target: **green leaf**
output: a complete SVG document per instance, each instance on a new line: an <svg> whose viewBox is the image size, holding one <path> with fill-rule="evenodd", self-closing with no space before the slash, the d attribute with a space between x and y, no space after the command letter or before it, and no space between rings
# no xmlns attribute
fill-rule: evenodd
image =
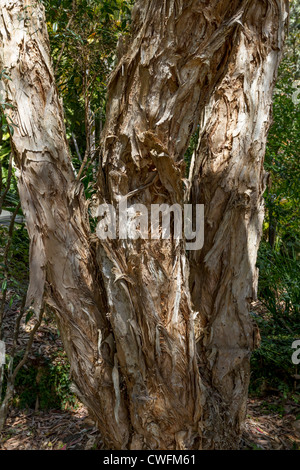
<svg viewBox="0 0 300 470"><path fill-rule="evenodd" d="M33 310L29 310L26 316L25 320L25 324L27 324L30 320L34 314L34 311Z"/></svg>

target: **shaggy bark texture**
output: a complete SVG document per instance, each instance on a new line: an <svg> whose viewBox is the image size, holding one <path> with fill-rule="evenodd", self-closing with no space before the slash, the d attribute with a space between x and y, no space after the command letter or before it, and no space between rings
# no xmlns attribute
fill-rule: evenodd
<svg viewBox="0 0 300 470"><path fill-rule="evenodd" d="M13 107L8 113L17 126L11 139L19 172L19 191L31 241L31 278L28 299L38 309L46 286L47 300L55 309L72 369L72 376L82 398L96 418L107 445L112 448L163 449L233 448L238 445L247 392L250 353L253 346L253 328L249 318L249 300L254 294L255 264L262 223L263 157L270 117L272 90L282 49L287 6L285 1L235 1L165 0L137 1L134 8L131 38L120 44L118 64L110 79L106 122L102 145L102 163L97 183L99 203L117 204L126 201L129 216L135 204L178 204L188 201L206 204L206 239L204 249L191 255L191 277L184 241L174 238L163 240L122 239L97 241L90 234L87 209L81 185L75 182L66 142L62 106L57 95L51 63L44 14L40 6L31 7L28 1L1 0L0 33L1 39L0 60L11 79L3 81L7 99ZM194 157L189 180L185 179L184 153L201 117L203 123L198 151ZM130 234L130 223L124 222L122 229Z"/></svg>
<svg viewBox="0 0 300 470"><path fill-rule="evenodd" d="M268 131L271 123L272 96L283 45L288 4L283 2L252 2L245 19L234 40L226 74L217 87L202 114L199 143L190 168L191 202L205 204L205 242L202 251L191 252L190 260L191 272L190 281L193 304L199 313L196 323L197 339L197 349L199 356L200 374L210 392L207 398L208 407L205 413L205 437L218 447L223 445L215 436L215 429L225 428L219 436L226 435L226 446L233 441L245 416L246 402L250 371L249 360L251 352L259 340L259 334L249 315L250 302L256 298L258 274L256 266L257 253L260 243L264 213L263 196L266 178L263 165Z"/></svg>
<svg viewBox="0 0 300 470"><path fill-rule="evenodd" d="M46 282L48 303L55 309L67 353L70 360L73 380L80 391L81 398L95 414L112 439L112 445L118 445L123 438L118 423L114 420L113 405L114 398L112 373L113 364L103 358L98 343L100 329L106 337L111 329L106 317L105 297L97 271L90 242L90 231L87 210L82 186L75 181L65 133L63 109L57 93L50 57L50 50L44 12L41 6L25 1L1 1L0 27L1 47L1 68L5 68L10 80L5 81L6 102L12 106L7 112L15 126L12 138L12 143L15 161L18 168L18 187L31 243L30 248L30 282L27 299L27 304L32 306L38 312L41 306ZM106 414L111 417L107 421Z"/></svg>

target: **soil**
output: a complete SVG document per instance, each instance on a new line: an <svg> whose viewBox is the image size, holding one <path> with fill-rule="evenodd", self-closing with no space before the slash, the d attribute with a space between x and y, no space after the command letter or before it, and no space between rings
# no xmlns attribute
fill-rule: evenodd
<svg viewBox="0 0 300 470"><path fill-rule="evenodd" d="M65 411L56 410L46 411L20 410L15 408L11 409L2 437L0 450L83 450L104 449L101 437L90 418L86 409L82 404L77 409ZM295 404L285 404L286 410L284 416L278 412L267 412L274 407L278 407L278 397L263 398L249 398L247 417L241 443L241 450L300 450L300 421L295 419L295 413L300 411L295 409Z"/></svg>

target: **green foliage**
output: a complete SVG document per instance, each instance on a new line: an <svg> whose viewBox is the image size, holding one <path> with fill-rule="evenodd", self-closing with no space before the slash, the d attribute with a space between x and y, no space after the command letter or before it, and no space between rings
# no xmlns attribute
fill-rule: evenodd
<svg viewBox="0 0 300 470"><path fill-rule="evenodd" d="M116 63L116 48L119 38L128 34L130 24L132 0L79 0L75 1L63 0L59 3L48 0L45 3L46 7L47 21L55 72L60 95L63 99L66 118L66 129L75 168L78 171L86 154L90 163L93 158L93 169L88 166L83 176L83 181L86 188L93 183L95 172L99 163L99 157L95 158L94 152L98 147L101 133L105 120L107 83L109 75ZM86 195L90 196L89 190Z"/></svg>
<svg viewBox="0 0 300 470"><path fill-rule="evenodd" d="M267 388L284 396L297 389L294 376L297 372L297 368L292 362L292 344L295 340L300 338L300 266L295 254L291 257L287 251L283 249L279 252L274 251L267 242L263 242L260 248L258 264L260 270L259 287L259 297L264 307L264 312L260 314L253 314L254 318L260 329L262 339L259 349L254 352L251 362L252 368L251 392L264 392Z"/></svg>
<svg viewBox="0 0 300 470"><path fill-rule="evenodd" d="M300 165L300 78L300 36L299 23L300 9L299 2L293 1L291 7L291 18L290 35L287 42L285 55L280 67L273 103L274 122L269 134L266 154L265 167L270 175L269 184L265 196L267 214L264 228L267 236L272 246L283 244L288 248L293 247L298 254L300 247L300 228L299 224L300 208L300 187L299 183Z"/></svg>
<svg viewBox="0 0 300 470"><path fill-rule="evenodd" d="M199 138L199 126L198 126L196 131L192 136L189 143L189 146L185 154L184 158L186 165L186 177L188 177L192 159L193 155L196 150Z"/></svg>
<svg viewBox="0 0 300 470"><path fill-rule="evenodd" d="M300 172L300 105L297 99L297 90L300 96L299 80L300 76L300 32L299 25L300 3L294 0L291 4L291 14L290 33L287 43L285 55L280 68L273 103L273 125L269 134L265 163L265 167L271 177L265 194L266 213L263 238L258 255L259 279L258 295L265 311L260 314L253 314L259 326L262 339L260 348L252 355L252 376L250 390L254 392L263 392L269 389L284 396L299 388L293 376L298 372L291 359L293 341L300 338L300 268L299 264L300 244L300 228L299 224L300 196L299 176Z"/></svg>
<svg viewBox="0 0 300 470"><path fill-rule="evenodd" d="M258 264L260 270L259 297L270 313L273 317L273 329L280 325L287 330L292 330L295 325L299 324L299 336L300 334L300 274L300 267L299 262L294 251L290 252L282 246L279 253L272 249L269 244L263 242L260 248Z"/></svg>
<svg viewBox="0 0 300 470"><path fill-rule="evenodd" d="M291 357L293 351L291 347L293 341L300 337L292 334L280 334L276 335L272 334L265 334L263 322L257 317L254 318L260 326L262 334L262 338L260 348L253 353L251 361L251 371L250 393L259 394L271 393L274 394L279 394L285 398L292 393L300 393L294 377L297 371L296 367L292 362Z"/></svg>
<svg viewBox="0 0 300 470"><path fill-rule="evenodd" d="M265 167L270 174L270 183L265 195L267 214L265 229L269 229L271 223L276 231L276 236L274 242L278 243L280 239L290 246L295 246L299 252L300 234L299 226L300 206L300 188L299 184L300 164L299 154L300 144L300 106L293 101L296 88L295 82L293 80L293 71L296 67L288 57L281 65L280 77L274 99L274 124L269 135L266 157L266 163Z"/></svg>
<svg viewBox="0 0 300 470"><path fill-rule="evenodd" d="M63 409L74 408L77 404L77 400L75 396L70 390L70 378L69 380L70 367L64 352L58 351L53 357L47 358L36 356L34 360L29 361L27 365L22 368L17 375L15 384L14 405L23 408L35 408L38 402L38 408L43 410L52 409ZM15 364L20 361L22 355L15 357Z"/></svg>
<svg viewBox="0 0 300 470"><path fill-rule="evenodd" d="M0 112L0 121L4 122L0 134L0 174L1 178L0 185L0 199L6 190L7 185L10 184L2 206L0 209L4 209L13 213L19 202L19 198L17 186L17 181L15 177L15 170L16 169L12 168L12 176L9 182L9 171L11 151L11 146L9 128L11 133L13 132L6 123L6 118L3 112ZM18 213L22 214L21 209Z"/></svg>
<svg viewBox="0 0 300 470"><path fill-rule="evenodd" d="M20 224L18 230L13 231L12 241L9 252L8 271L8 279L6 288L11 290L11 299L20 299L20 297L26 293L29 276L29 242L27 230L25 229L24 224ZM7 235L8 231L7 227L0 226L0 285L3 289L4 272L3 267L3 252L7 242Z"/></svg>

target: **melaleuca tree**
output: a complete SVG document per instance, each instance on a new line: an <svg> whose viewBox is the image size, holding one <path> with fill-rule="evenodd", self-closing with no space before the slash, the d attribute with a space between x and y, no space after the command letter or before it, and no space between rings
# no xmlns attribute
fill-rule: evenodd
<svg viewBox="0 0 300 470"><path fill-rule="evenodd" d="M184 240L98 239L91 231L83 186L73 171L65 128L63 108L56 87L43 8L30 2L1 0L0 32L1 36L0 63L6 67L11 80L4 80L6 98L11 105L10 116L17 126L11 139L18 172L18 186L30 238L31 277L27 300L39 312L44 298L54 309L70 362L72 379L79 395L95 418L107 446L118 449L198 449L238 447L242 423L245 413L251 351L256 343L256 333L249 316L249 305L256 292L257 273L255 263L262 228L265 179L263 164L267 135L271 119L272 92L282 51L288 14L288 1L255 0L206 2L199 0L136 1L133 9L130 37L119 43L117 64L109 79L106 122L101 138L99 170L95 179L97 203L116 204L125 197L129 208L134 205L201 203L205 204L205 243L203 249L187 257ZM199 142L193 157L189 177L185 173L184 156L190 140L200 122ZM92 27L86 42L92 42L94 31ZM81 79L86 67L80 58Z"/></svg>

